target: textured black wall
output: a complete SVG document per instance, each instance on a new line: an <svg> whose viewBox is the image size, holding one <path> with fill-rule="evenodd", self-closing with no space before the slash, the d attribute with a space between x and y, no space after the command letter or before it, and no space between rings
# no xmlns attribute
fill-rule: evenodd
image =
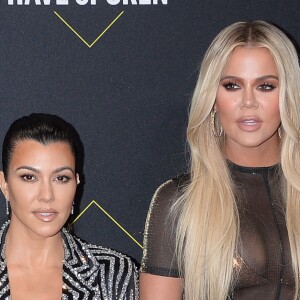
<svg viewBox="0 0 300 300"><path fill-rule="evenodd" d="M79 217L75 224L75 232L85 240L117 249L130 255L139 261L142 253L140 246L106 215L101 208L111 215L138 243L142 244L142 234L147 211L153 192L160 183L185 170L185 129L187 118L188 103L196 80L198 66L205 50L214 36L226 25L239 20L266 19L286 29L299 42L300 2L296 0L290 1L231 1L171 0L167 1L129 0L129 5L122 5L123 1L81 0L40 0L1 0L0 8L0 141L12 120L32 112L47 112L57 114L74 124L80 134L85 147L84 173L85 177L84 190L76 213ZM5 219L4 197L0 197L0 219ZM69 5L58 5L65 2ZM107 29L106 33L96 40Z"/></svg>

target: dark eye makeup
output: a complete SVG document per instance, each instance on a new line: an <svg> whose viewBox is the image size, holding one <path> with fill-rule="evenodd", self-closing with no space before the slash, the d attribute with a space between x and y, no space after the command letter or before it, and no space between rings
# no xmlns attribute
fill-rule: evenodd
<svg viewBox="0 0 300 300"><path fill-rule="evenodd" d="M56 177L55 180L61 183L66 183L70 181L71 179L71 177L66 175L60 175Z"/></svg>
<svg viewBox="0 0 300 300"><path fill-rule="evenodd" d="M274 90L277 86L272 83L266 83L268 82L264 83L258 86L257 89L262 91L264 92L268 92Z"/></svg>
<svg viewBox="0 0 300 300"><path fill-rule="evenodd" d="M23 181L32 182L36 180L36 177L32 174L20 174L20 176L19 176Z"/></svg>
<svg viewBox="0 0 300 300"><path fill-rule="evenodd" d="M230 91L232 90L236 90L240 88L238 84L236 82L232 81L225 81L227 82L223 82L222 85L225 89Z"/></svg>
<svg viewBox="0 0 300 300"><path fill-rule="evenodd" d="M26 182L33 182L37 180L37 177L35 175L31 174L23 173L25 174L20 174L19 177L22 180ZM66 183L70 181L72 177L71 176L63 175L59 175L54 178L54 181L56 181L60 183Z"/></svg>
<svg viewBox="0 0 300 300"><path fill-rule="evenodd" d="M277 85L274 84L269 82L264 82L264 83L259 85L256 89L265 92L269 92L277 88ZM227 81L220 84L227 90L230 91L235 91L241 88L240 87L235 81Z"/></svg>

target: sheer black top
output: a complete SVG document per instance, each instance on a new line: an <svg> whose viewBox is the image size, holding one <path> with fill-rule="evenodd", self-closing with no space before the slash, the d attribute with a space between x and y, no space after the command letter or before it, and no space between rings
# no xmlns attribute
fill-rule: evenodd
<svg viewBox="0 0 300 300"><path fill-rule="evenodd" d="M263 299L273 299L288 300L293 299L294 291L294 281L288 236L285 220L284 207L280 190L279 171L279 166L251 168L239 166L229 162L229 166L236 189L236 198L240 220L240 241L238 247L238 254L234 259L234 267L239 269L237 277L233 280L234 284L229 296L230 299L256 300ZM169 221L169 213L172 203L180 194L182 186L188 183L188 176L180 176L163 184L156 192L151 203L146 223L144 241L144 253L141 266L141 272L149 273L164 276L178 277L177 264L174 254L174 229Z"/></svg>

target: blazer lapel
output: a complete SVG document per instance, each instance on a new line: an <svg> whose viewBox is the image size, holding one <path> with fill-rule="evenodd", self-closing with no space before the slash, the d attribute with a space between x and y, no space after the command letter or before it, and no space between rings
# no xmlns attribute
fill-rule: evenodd
<svg viewBox="0 0 300 300"><path fill-rule="evenodd" d="M63 265L63 295L73 297L69 299L102 299L99 294L99 298L94 298L100 292L97 284L95 284L98 280L97 281L99 266L99 264L93 255L90 255L88 247L87 248L72 236L67 230L63 229L62 232L63 242L64 240L65 255Z"/></svg>

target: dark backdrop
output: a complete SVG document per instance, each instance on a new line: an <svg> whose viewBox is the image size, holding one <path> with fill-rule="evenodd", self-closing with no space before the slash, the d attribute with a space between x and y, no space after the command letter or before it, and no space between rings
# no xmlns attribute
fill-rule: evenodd
<svg viewBox="0 0 300 300"><path fill-rule="evenodd" d="M69 121L77 128L85 148L84 170L85 182L81 200L77 204L75 217L79 216L74 225L76 234L89 242L111 247L126 253L140 261L142 251L139 245L130 237L103 212L102 208L139 243L142 243L144 223L152 195L158 185L169 178L186 170L185 135L188 105L196 80L199 62L212 39L224 26L239 20L264 19L273 22L287 30L299 42L300 4L298 0L288 1L233 1L169 0L167 5L158 0L158 5L109 5L107 1L98 0L96 5L77 5L74 0L69 0L69 5L56 5L53 0L51 5L37 5L31 0L29 5L9 5L6 0L1 0L0 8L0 141L12 120L32 112L45 112L57 114ZM106 32L92 47L88 47L67 25L71 26L88 44L92 43L123 10L124 12ZM4 200L1 196L0 207L0 219L6 219Z"/></svg>

